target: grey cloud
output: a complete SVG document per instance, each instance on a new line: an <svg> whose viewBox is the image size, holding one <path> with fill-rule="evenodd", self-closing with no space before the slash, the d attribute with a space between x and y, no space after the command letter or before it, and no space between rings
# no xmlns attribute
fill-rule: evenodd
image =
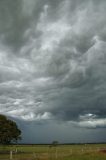
<svg viewBox="0 0 106 160"><path fill-rule="evenodd" d="M0 112L22 120L31 121L35 123L50 122L55 123L60 122L65 123L71 122L77 126L83 127L90 126L88 120L80 120L80 115L84 116L89 114L96 115L96 119L93 119L92 126L97 126L93 128L105 127L105 123L106 110L105 108L106 78L105 74L106 70L106 41L105 43L106 35L105 31L106 25L105 13L106 11L106 2L102 0L101 1L93 0L95 1L75 0L57 0L52 1L48 0L41 1L37 0L25 0L21 1L5 0L0 2L0 76Z"/></svg>
<svg viewBox="0 0 106 160"><path fill-rule="evenodd" d="M59 2L55 1L57 2L53 1L53 2L45 0L46 1L41 1L36 0L36 1L31 0L30 2L26 0L27 1L23 0L22 1L16 0L17 1L9 0L8 2L5 0L0 2L0 16L1 14L0 23L0 30L2 43L4 43L8 46L12 48L11 49L18 54L19 54L19 48L26 44L31 36L35 38L39 37L38 36L38 32L34 31L35 28L36 30L36 26L39 20L39 18L43 10L44 5L48 4L49 5L54 8ZM31 35L28 36L30 37L24 37L25 33L31 28L32 28ZM52 15L52 14L53 13L49 14Z"/></svg>
<svg viewBox="0 0 106 160"><path fill-rule="evenodd" d="M25 2L17 0L16 1L10 0L8 2L5 0L3 1L1 1L0 4L1 8L0 6L1 17L0 20L1 28L0 26L1 35L3 43L7 44L8 46L16 50L14 50L15 52L20 49L20 47L26 43L28 41L24 38L24 34L25 32L30 26L31 21L34 21L34 17L36 20L38 16L39 18L39 12L40 14L41 7L37 5L38 8L36 8L33 6L35 6L35 3L31 1L30 1L30 3L27 1ZM23 13L24 11L22 10L29 10L31 9L27 8L27 3L29 3L30 7L34 7L34 8L35 8L35 13L33 16L33 13L31 18L31 15L27 15L27 16ZM31 6L30 4L32 2ZM41 4L40 2L39 4Z"/></svg>

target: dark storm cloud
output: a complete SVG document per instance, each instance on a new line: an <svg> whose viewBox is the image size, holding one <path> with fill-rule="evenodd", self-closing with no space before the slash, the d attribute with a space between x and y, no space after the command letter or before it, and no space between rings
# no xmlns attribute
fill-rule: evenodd
<svg viewBox="0 0 106 160"><path fill-rule="evenodd" d="M24 35L26 31L32 27L33 29L31 30L30 36L34 36L37 38L39 34L39 32L37 32L34 30L39 20L39 18L44 6L47 3L51 5L53 5L53 9L56 5L58 6L59 1L55 2L57 1L50 2L45 0L44 1L40 0L31 0L30 2L27 0L21 0L23 1L15 0L17 1L9 0L10 1L5 0L4 1L0 1L0 29L1 37L2 41L8 45L12 48L16 50L15 51L27 43L28 37L26 38Z"/></svg>
<svg viewBox="0 0 106 160"><path fill-rule="evenodd" d="M106 20L105 16L106 12L106 2L102 0L100 1L94 0L90 1L84 0L39 0L21 0L23 1L15 0L2 0L0 3L0 112L15 117L29 121L43 122L48 121L56 122L56 121L68 123L73 126L88 127L86 128L106 127L106 107L105 109L106 101L106 74L105 76L106 68Z"/></svg>

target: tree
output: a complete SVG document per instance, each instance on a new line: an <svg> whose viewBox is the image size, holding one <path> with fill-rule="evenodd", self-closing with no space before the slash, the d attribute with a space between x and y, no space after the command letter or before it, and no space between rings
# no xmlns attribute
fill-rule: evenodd
<svg viewBox="0 0 106 160"><path fill-rule="evenodd" d="M0 144L9 144L13 142L16 142L21 139L21 131L18 127L16 123L16 122L13 121L9 119L5 116L4 115L0 115Z"/></svg>
<svg viewBox="0 0 106 160"><path fill-rule="evenodd" d="M57 146L59 142L57 141L53 141L52 144L52 146Z"/></svg>

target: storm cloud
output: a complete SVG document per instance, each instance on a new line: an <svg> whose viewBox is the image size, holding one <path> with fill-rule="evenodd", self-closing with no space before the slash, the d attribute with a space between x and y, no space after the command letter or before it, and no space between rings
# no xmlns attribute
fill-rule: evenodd
<svg viewBox="0 0 106 160"><path fill-rule="evenodd" d="M73 135L74 138L76 127L78 132L81 132L80 128L83 128L88 134L97 130L101 129L105 130L106 126L106 17L106 1L104 0L58 0L14 0L1 0L0 3L0 113L16 118L24 127L24 123L31 123L33 128L29 128L34 132L33 125L38 125L35 127L44 127L46 123L49 131L51 123L54 128L58 130L58 123L61 123L62 131L66 127L68 132L69 125L73 130ZM22 127L25 131L27 128ZM57 134L59 136L59 130Z"/></svg>

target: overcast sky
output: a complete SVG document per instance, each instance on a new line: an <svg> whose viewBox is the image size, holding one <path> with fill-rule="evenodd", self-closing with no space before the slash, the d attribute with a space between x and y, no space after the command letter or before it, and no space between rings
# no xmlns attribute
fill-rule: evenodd
<svg viewBox="0 0 106 160"><path fill-rule="evenodd" d="M54 140L57 140L61 143L66 142L95 142L106 141L106 0L0 0L0 113L4 114L16 120L23 133L23 138L22 142L29 143L50 143Z"/></svg>

